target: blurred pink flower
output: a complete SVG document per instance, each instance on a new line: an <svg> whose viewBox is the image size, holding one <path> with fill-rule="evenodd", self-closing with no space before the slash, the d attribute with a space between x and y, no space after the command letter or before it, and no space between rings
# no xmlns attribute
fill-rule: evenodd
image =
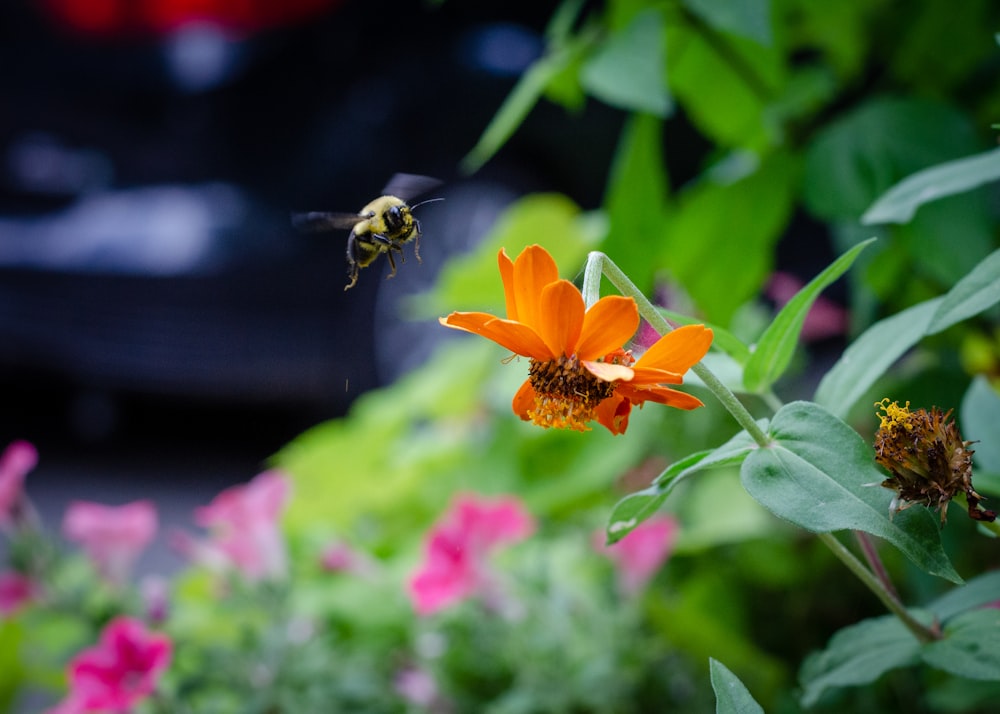
<svg viewBox="0 0 1000 714"><path fill-rule="evenodd" d="M0 526L9 526L16 515L17 509L23 490L23 484L26 474L34 468L37 463L38 457L37 451L33 445L25 441L14 441L0 455Z"/></svg>
<svg viewBox="0 0 1000 714"><path fill-rule="evenodd" d="M679 526L675 519L665 516L648 519L615 544L609 546L604 543L605 534L602 530L595 535L595 548L613 561L617 567L619 588L625 594L630 595L641 591L669 557L678 534Z"/></svg>
<svg viewBox="0 0 1000 714"><path fill-rule="evenodd" d="M329 543L323 550L320 556L321 567L328 572L344 572L359 575L370 575L377 570L377 565L373 558L365 553L354 548L344 541L338 540Z"/></svg>
<svg viewBox="0 0 1000 714"><path fill-rule="evenodd" d="M75 501L68 506L63 522L63 532L67 539L81 546L101 574L112 583L121 584L126 581L135 562L155 536L158 526L158 519L155 505L146 499L115 507L84 501Z"/></svg>
<svg viewBox="0 0 1000 714"><path fill-rule="evenodd" d="M394 682L394 687L397 693L407 702L422 710L429 711L440 711L446 709L438 684L431 672L426 669L415 666L406 666L397 673Z"/></svg>
<svg viewBox="0 0 1000 714"><path fill-rule="evenodd" d="M195 522L210 531L211 537L208 543L196 544L188 550L199 560L211 566L220 562L237 569L250 581L285 576L287 569L287 555L279 521L290 495L290 482L284 474L274 469L260 474L246 484L232 487L220 493L209 505L196 509Z"/></svg>
<svg viewBox="0 0 1000 714"><path fill-rule="evenodd" d="M91 712L126 714L132 710L133 706L153 693L163 672L169 667L172 653L172 643L166 635L149 632L141 621L126 617L117 617L104 628L97 645L79 652L70 663L68 670L69 690L67 697L48 714L80 714Z"/></svg>
<svg viewBox="0 0 1000 714"><path fill-rule="evenodd" d="M36 582L24 574L14 571L7 571L0 574L0 616L8 617L37 596L39 592L39 587Z"/></svg>
<svg viewBox="0 0 1000 714"><path fill-rule="evenodd" d="M490 575L486 557L500 545L516 542L529 536L534 531L534 520L515 497L495 500L479 499L471 495L459 496L444 517L432 528L425 541L425 560L409 582L410 596L419 615L429 615L465 598L489 590Z"/></svg>
<svg viewBox="0 0 1000 714"><path fill-rule="evenodd" d="M848 328L848 311L827 298L820 296L814 302L806 317L801 334L802 339L807 342L820 340L845 334ZM779 309L789 302L805 284L794 275L779 271L772 274L765 292L776 304Z"/></svg>

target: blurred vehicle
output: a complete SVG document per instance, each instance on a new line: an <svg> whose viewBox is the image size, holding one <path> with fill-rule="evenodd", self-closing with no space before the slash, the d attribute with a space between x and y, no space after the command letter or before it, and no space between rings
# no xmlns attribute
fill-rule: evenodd
<svg viewBox="0 0 1000 714"><path fill-rule="evenodd" d="M595 203L617 137L618 115L600 109L558 144L524 131L477 180L454 183L454 167L474 143L521 71L541 52L545 9L522 9L518 19L496 7L449 3L435 11L413 4L300 0L286 4L118 0L21 0L2 9L2 58L20 70L0 77L6 110L0 116L0 383L25 400L53 386L87 397L75 428L96 438L115 428L114 403L123 396L297 410L313 419L340 414L358 394L396 376L430 350L399 322L398 296L427 285L445 257L474 243L506 203L524 190L555 187ZM344 237L298 235L288 223L290 210L356 210L398 170L451 179L441 194L448 200L422 209L424 263L387 282L381 265L345 294ZM413 41L372 46L372 29L389 18Z"/></svg>

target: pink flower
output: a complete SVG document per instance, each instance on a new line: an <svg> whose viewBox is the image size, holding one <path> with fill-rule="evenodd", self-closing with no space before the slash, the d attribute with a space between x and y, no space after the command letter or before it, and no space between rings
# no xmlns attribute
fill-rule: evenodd
<svg viewBox="0 0 1000 714"><path fill-rule="evenodd" d="M367 554L352 547L344 541L333 541L324 548L320 556L320 565L326 572L342 572L365 576L373 574L377 569L377 563Z"/></svg>
<svg viewBox="0 0 1000 714"><path fill-rule="evenodd" d="M27 473L33 469L37 463L38 457L37 451L34 446L25 441L16 441L8 445L0 456L0 526L7 526L11 524L16 515L19 502L22 495L24 479Z"/></svg>
<svg viewBox="0 0 1000 714"><path fill-rule="evenodd" d="M229 488L222 492L207 506L198 508L195 513L196 522L211 532L211 542L205 545L196 546L194 552L211 563L223 562L237 569L250 581L273 577L283 577L287 570L287 556L279 522L290 495L290 483L286 476L278 471L268 471L258 475L247 484Z"/></svg>
<svg viewBox="0 0 1000 714"><path fill-rule="evenodd" d="M39 588L36 582L24 574L14 571L0 572L0 616L8 617L37 596Z"/></svg>
<svg viewBox="0 0 1000 714"><path fill-rule="evenodd" d="M668 517L650 518L641 524L614 545L604 545L604 532L595 533L595 545L597 550L603 553L613 561L617 567L619 587L622 592L629 595L639 592L660 568L670 555L678 534L679 524L672 518Z"/></svg>
<svg viewBox="0 0 1000 714"><path fill-rule="evenodd" d="M458 497L449 511L431 530L425 542L425 561L411 579L409 586L411 599L418 614L428 615L472 595L489 592L491 576L486 561L487 556L500 545L516 542L529 536L534 530L534 520L515 498L508 498L492 501L467 495Z"/></svg>
<svg viewBox="0 0 1000 714"><path fill-rule="evenodd" d="M48 714L82 714L86 712L125 714L136 704L154 692L161 676L171 661L172 645L168 637L148 631L141 621L126 617L117 617L106 626L97 645L82 651L71 661L68 670L69 692L67 697Z"/></svg>
<svg viewBox="0 0 1000 714"><path fill-rule="evenodd" d="M153 503L147 500L141 500L117 507L82 501L73 502L68 506L63 522L63 532L67 539L80 545L102 575L112 583L121 584L125 582L135 562L154 537L158 527L157 511Z"/></svg>
<svg viewBox="0 0 1000 714"><path fill-rule="evenodd" d="M847 332L849 319L847 310L821 295L814 302L806 317L801 334L803 340L809 342L842 335ZM777 271L773 273L765 290L766 294L774 301L779 309L792 299L805 284L792 274Z"/></svg>

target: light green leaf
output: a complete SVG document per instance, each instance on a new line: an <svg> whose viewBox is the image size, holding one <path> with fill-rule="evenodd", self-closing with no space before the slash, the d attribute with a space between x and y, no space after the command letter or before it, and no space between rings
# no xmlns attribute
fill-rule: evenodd
<svg viewBox="0 0 1000 714"><path fill-rule="evenodd" d="M716 696L716 714L763 714L764 710L754 699L740 679L721 663L714 659L710 658L710 677L712 686Z"/></svg>
<svg viewBox="0 0 1000 714"><path fill-rule="evenodd" d="M817 703L824 692L831 688L871 683L890 670L915 664L919 661L920 643L896 616L883 616L866 620L840 630L833 636L825 649L809 656L801 668L799 678L803 688L801 700L803 706L810 707Z"/></svg>
<svg viewBox="0 0 1000 714"><path fill-rule="evenodd" d="M687 477L703 469L728 465L738 464L753 447L754 443L746 432L740 432L724 444L715 449L697 452L675 462L657 477L653 485L641 491L630 494L618 502L612 510L607 529L608 544L616 542L625 536L660 508L672 490Z"/></svg>
<svg viewBox="0 0 1000 714"><path fill-rule="evenodd" d="M928 609L936 615L941 621L947 621L962 612L1000 601L1000 571L995 570L976 577L959 587L951 590L928 605Z"/></svg>
<svg viewBox="0 0 1000 714"><path fill-rule="evenodd" d="M652 289L656 263L650 260L649 238L661 232L665 217L665 206L668 184L663 158L662 136L663 121L647 113L630 116L623 128L613 164L604 206L609 220L609 231L602 248L642 291Z"/></svg>
<svg viewBox="0 0 1000 714"><path fill-rule="evenodd" d="M943 298L937 298L916 305L875 323L851 343L837 362L822 379L815 394L815 401L836 415L843 417L854 404L893 364L925 335L928 327Z"/></svg>
<svg viewBox="0 0 1000 714"><path fill-rule="evenodd" d="M581 73L581 83L590 94L610 105L625 110L652 114L661 117L667 116L672 109L672 101L668 92L665 71L665 45L662 14L658 10L648 9L638 14L624 30L615 33L584 63Z"/></svg>
<svg viewBox="0 0 1000 714"><path fill-rule="evenodd" d="M822 379L815 395L815 401L839 416L844 416L851 407L898 359L927 335L935 333L991 307L1000 300L1000 250L993 253L943 296L917 304L897 314L874 323L847 348L841 358Z"/></svg>
<svg viewBox="0 0 1000 714"><path fill-rule="evenodd" d="M743 0L739 2L732 2L728 0L684 0L683 3L688 9L715 29L743 36L756 41L763 45L770 45L772 40L769 0Z"/></svg>
<svg viewBox="0 0 1000 714"><path fill-rule="evenodd" d="M977 442L975 446L974 465L978 468L991 473L1000 474L1000 396L985 377L980 375L973 380L963 399L960 410L962 430L964 438Z"/></svg>
<svg viewBox="0 0 1000 714"><path fill-rule="evenodd" d="M597 225L570 199L560 194L531 194L509 205L491 231L471 253L451 259L444 266L433 290L410 301L407 306L411 314L426 317L441 315L457 310L489 311L502 315L505 308L502 283L497 265L497 254L502 247L514 259L526 245L542 243L568 277L572 277L582 264L588 251L595 246L603 230L603 225Z"/></svg>
<svg viewBox="0 0 1000 714"><path fill-rule="evenodd" d="M915 564L926 572L957 583L962 582L941 546L939 522L926 508L912 508L897 513L890 519L889 505L893 492L873 485L882 482L884 475L875 467L873 450L848 424L812 402L793 402L780 409L771 421L769 434L775 441L770 447L751 450L741 466L741 481L752 497L776 515L812 532L823 533L842 530L860 530L882 538L893 544Z"/></svg>
<svg viewBox="0 0 1000 714"><path fill-rule="evenodd" d="M686 189L680 196L667 224L661 254L662 263L684 288L710 321L727 325L738 307L755 296L772 270L773 248L783 232L791 213L797 178L794 159L787 154L770 154L753 174L732 183L720 183L704 180Z"/></svg>
<svg viewBox="0 0 1000 714"><path fill-rule="evenodd" d="M808 312L821 292L843 274L853 263L860 252L875 239L869 239L847 251L799 291L782 309L758 341L756 348L747 361L744 374L744 383L748 391L757 393L766 391L779 379L790 363Z"/></svg>
<svg viewBox="0 0 1000 714"><path fill-rule="evenodd" d="M945 625L943 639L925 645L921 654L924 661L932 666L962 677L981 680L1000 681L1000 608L983 608L958 615Z"/></svg>
<svg viewBox="0 0 1000 714"><path fill-rule="evenodd" d="M907 223L921 205L943 197L963 192L988 182L1000 179L1000 147L992 150L972 156L947 162L915 173L894 186L877 200L862 216L861 221L866 224L889 223Z"/></svg>
<svg viewBox="0 0 1000 714"><path fill-rule="evenodd" d="M928 328L927 334L934 334L983 311L1000 302L1000 250L996 250L983 260L964 277L950 289Z"/></svg>

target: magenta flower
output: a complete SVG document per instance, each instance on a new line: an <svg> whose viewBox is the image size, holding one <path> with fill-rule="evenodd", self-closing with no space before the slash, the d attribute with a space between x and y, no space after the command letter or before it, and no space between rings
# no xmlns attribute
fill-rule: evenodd
<svg viewBox="0 0 1000 714"><path fill-rule="evenodd" d="M0 617L9 617L26 604L34 599L39 594L39 585L29 577L16 571L7 571L0 574Z"/></svg>
<svg viewBox="0 0 1000 714"><path fill-rule="evenodd" d="M141 500L117 507L83 501L72 502L68 507L63 520L63 533L67 539L81 546L100 573L111 583L122 584L126 581L135 562L155 536L158 526L157 512L153 502L146 500Z"/></svg>
<svg viewBox="0 0 1000 714"><path fill-rule="evenodd" d="M106 626L96 646L81 651L73 659L68 667L69 693L49 714L82 714L88 712L123 714L131 711L133 706L153 694L164 671L168 668L172 653L172 643L166 635L149 632L141 621L126 617L117 617Z"/></svg>
<svg viewBox="0 0 1000 714"><path fill-rule="evenodd" d="M679 532L679 525L673 518L667 517L649 518L614 545L604 545L604 532L595 533L595 548L613 561L617 568L619 588L625 595L631 595L641 591L669 557Z"/></svg>
<svg viewBox="0 0 1000 714"><path fill-rule="evenodd" d="M246 484L229 488L222 492L207 506L198 508L195 513L196 522L211 532L210 542L201 545L189 543L193 548L187 549L208 565L223 563L240 571L248 581L256 581L266 578L282 578L287 572L287 555L279 521L290 495L290 481L280 471L272 470L260 474Z"/></svg>
<svg viewBox="0 0 1000 714"><path fill-rule="evenodd" d="M847 310L823 296L819 296L812 305L804 321L801 336L806 343L846 334L849 326L849 315ZM779 271L773 273L765 289L767 296L771 298L779 309L790 301L805 284L792 274Z"/></svg>
<svg viewBox="0 0 1000 714"><path fill-rule="evenodd" d="M444 517L432 528L425 542L425 555L424 562L410 580L409 587L411 599L418 614L428 615L475 594L488 594L491 589L491 576L486 557L499 546L524 539L534 531L534 522L531 516L514 497L492 501L468 495L458 497Z"/></svg>
<svg viewBox="0 0 1000 714"><path fill-rule="evenodd" d="M37 451L34 446L25 441L14 441L0 455L0 526L5 527L9 526L16 517L23 490L23 484L26 474L34 468L37 463L38 457Z"/></svg>

